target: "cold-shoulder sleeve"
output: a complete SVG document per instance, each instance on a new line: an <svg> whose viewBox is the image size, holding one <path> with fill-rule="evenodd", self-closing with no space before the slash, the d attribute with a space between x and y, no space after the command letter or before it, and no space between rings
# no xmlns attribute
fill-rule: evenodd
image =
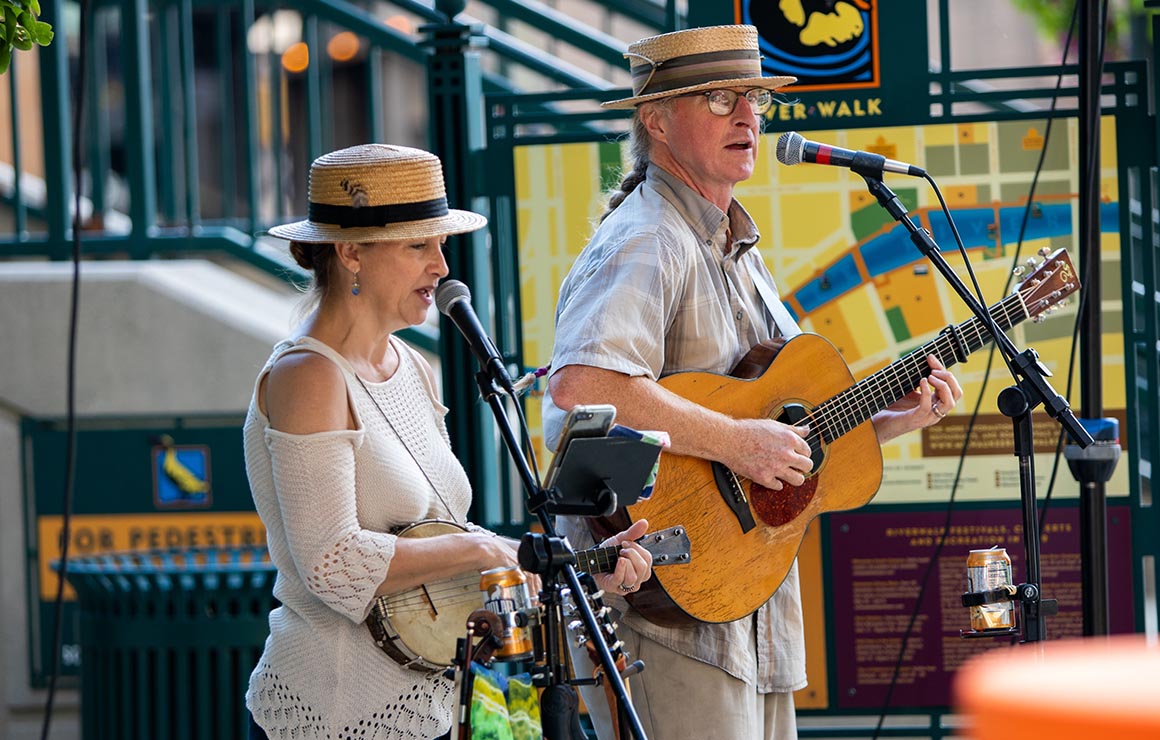
<svg viewBox="0 0 1160 740"><path fill-rule="evenodd" d="M267 429L265 436L271 459L275 488L289 550L302 582L326 605L355 622L362 622L369 613L376 590L385 580L395 550L396 536L361 528L357 517L355 491L355 453L363 441L363 431L337 431L298 435Z"/></svg>

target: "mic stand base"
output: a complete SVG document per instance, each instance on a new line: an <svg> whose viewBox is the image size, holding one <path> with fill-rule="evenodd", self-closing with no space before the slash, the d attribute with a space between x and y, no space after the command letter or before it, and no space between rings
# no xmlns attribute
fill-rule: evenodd
<svg viewBox="0 0 1160 740"><path fill-rule="evenodd" d="M558 683L545 687L540 697L541 709L541 726L545 740L584 740L585 736L579 717L579 700L575 690L571 685Z"/></svg>

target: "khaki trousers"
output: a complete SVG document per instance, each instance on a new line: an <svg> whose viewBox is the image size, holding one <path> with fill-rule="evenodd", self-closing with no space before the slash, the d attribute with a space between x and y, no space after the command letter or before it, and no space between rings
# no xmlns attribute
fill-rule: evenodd
<svg viewBox="0 0 1160 740"><path fill-rule="evenodd" d="M797 728L792 692L761 694L755 688L719 669L675 652L621 625L616 633L633 660L639 659L645 662L645 670L629 679L628 684L634 706L648 740L677 740L711 738L718 740L797 740ZM614 734L604 688L600 686L580 689L599 740L614 740ZM573 646L571 650L577 677L590 677L594 670L586 649Z"/></svg>

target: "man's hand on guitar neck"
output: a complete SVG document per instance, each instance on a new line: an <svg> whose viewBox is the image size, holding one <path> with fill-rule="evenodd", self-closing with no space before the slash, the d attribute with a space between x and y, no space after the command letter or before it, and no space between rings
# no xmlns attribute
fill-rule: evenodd
<svg viewBox="0 0 1160 740"><path fill-rule="evenodd" d="M645 535L648 530L648 521L640 518L628 528L602 542L599 547L621 546L614 572L593 575L601 591L623 595L637 591L643 582L648 580L652 574L652 554L635 541Z"/></svg>
<svg viewBox="0 0 1160 740"><path fill-rule="evenodd" d="M916 389L874 416L873 420L879 441L884 442L911 431L937 424L952 410L963 395L963 390L954 375L932 354L926 357L931 368L930 376L922 380Z"/></svg>

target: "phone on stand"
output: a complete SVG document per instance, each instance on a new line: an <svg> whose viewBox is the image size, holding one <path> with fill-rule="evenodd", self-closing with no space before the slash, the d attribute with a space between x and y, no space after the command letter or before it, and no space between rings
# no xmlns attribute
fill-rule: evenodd
<svg viewBox="0 0 1160 740"><path fill-rule="evenodd" d="M550 488L553 484L558 468L558 464L572 439L598 437L603 437L607 435L613 424L616 414L616 407L608 404L596 404L592 405L577 405L570 410L565 419L563 431L552 462L546 476L545 487Z"/></svg>
<svg viewBox="0 0 1160 740"><path fill-rule="evenodd" d="M557 448L557 454L562 453L566 448L568 443L575 438L607 436L616 416L616 408L608 404L597 404L595 405L579 405L572 408L566 416L560 442Z"/></svg>

